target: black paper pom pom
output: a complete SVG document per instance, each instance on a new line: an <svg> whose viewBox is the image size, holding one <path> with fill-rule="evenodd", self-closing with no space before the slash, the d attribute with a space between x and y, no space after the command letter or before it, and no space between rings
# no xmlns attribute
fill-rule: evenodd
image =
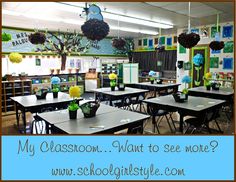
<svg viewBox="0 0 236 182"><path fill-rule="evenodd" d="M83 31L84 36L91 40L95 41L95 40L99 41L105 38L108 34L110 29L109 30L109 25L105 22L101 20L93 19L91 19L87 21L81 26L82 33Z"/></svg>
<svg viewBox="0 0 236 182"><path fill-rule="evenodd" d="M185 33L181 33L178 38L178 42L184 47L187 48L191 48L195 46L200 40L200 36L198 34L192 33L187 34Z"/></svg>
<svg viewBox="0 0 236 182"><path fill-rule="evenodd" d="M224 42L222 41L212 41L209 45L209 47L213 50L220 50L224 48Z"/></svg>
<svg viewBox="0 0 236 182"><path fill-rule="evenodd" d="M45 34L40 32L35 32L37 33L31 33L28 37L29 41L33 44L44 44L46 40L46 35Z"/></svg>
<svg viewBox="0 0 236 182"><path fill-rule="evenodd" d="M126 44L126 43L125 39L121 38L116 38L112 39L112 46L117 49L119 50L123 50Z"/></svg>

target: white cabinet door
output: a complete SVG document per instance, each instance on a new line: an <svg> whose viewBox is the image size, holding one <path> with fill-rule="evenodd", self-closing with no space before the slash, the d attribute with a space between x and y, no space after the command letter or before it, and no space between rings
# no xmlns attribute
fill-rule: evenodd
<svg viewBox="0 0 236 182"><path fill-rule="evenodd" d="M134 63L130 64L123 64L123 82L126 83L138 83L138 63Z"/></svg>

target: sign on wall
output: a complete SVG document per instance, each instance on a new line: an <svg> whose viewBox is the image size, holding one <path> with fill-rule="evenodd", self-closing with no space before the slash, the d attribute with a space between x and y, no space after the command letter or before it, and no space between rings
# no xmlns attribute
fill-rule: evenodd
<svg viewBox="0 0 236 182"><path fill-rule="evenodd" d="M36 49L38 45L34 45L29 42L28 39L28 35L33 32L28 31L11 29L3 28L2 31L2 35L4 35L4 39L2 41L2 52L13 52L30 53L35 52ZM112 46L111 39L107 38L107 39L100 40L96 46L98 46L98 48L96 47L92 47L84 54L90 54L109 55L116 55L116 51L115 50ZM82 43L85 44L86 44L87 40L85 37L82 39Z"/></svg>

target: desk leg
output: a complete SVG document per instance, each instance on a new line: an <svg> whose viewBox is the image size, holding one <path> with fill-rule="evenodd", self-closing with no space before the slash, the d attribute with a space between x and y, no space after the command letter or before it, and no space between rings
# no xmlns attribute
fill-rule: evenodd
<svg viewBox="0 0 236 182"><path fill-rule="evenodd" d="M20 128L19 123L19 113L18 108L19 110L18 105L19 104L15 103L16 109L16 115L17 127L19 131L19 126Z"/></svg>
<svg viewBox="0 0 236 182"><path fill-rule="evenodd" d="M109 105L112 106L112 97L109 97Z"/></svg>
<svg viewBox="0 0 236 182"><path fill-rule="evenodd" d="M26 135L26 115L24 107L21 112L22 112L22 116L23 126L23 130Z"/></svg>
<svg viewBox="0 0 236 182"><path fill-rule="evenodd" d="M179 132L183 133L183 113L179 112L180 120Z"/></svg>

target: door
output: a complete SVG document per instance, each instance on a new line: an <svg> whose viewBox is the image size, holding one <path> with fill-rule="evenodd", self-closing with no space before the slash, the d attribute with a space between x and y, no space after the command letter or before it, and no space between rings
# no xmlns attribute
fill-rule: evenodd
<svg viewBox="0 0 236 182"><path fill-rule="evenodd" d="M195 46L197 47L193 47L190 52L190 60L192 65L192 69L190 75L192 79L191 86L192 87L203 86L204 84L204 82L203 77L206 72L208 72L209 68L209 50L208 46L200 46L202 47ZM202 55L203 57L203 64L199 70L198 69L193 63L193 57L198 53Z"/></svg>

